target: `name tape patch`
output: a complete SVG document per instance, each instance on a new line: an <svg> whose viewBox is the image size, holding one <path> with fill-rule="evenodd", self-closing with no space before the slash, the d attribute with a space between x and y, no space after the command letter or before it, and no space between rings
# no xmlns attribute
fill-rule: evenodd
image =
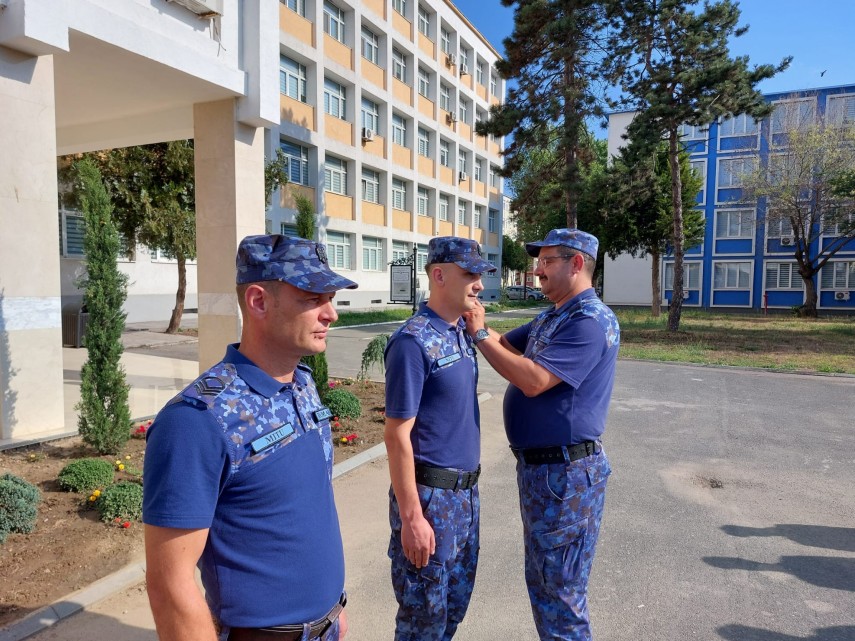
<svg viewBox="0 0 855 641"><path fill-rule="evenodd" d="M287 424L251 442L250 445L253 453L257 453L283 440L295 432L290 422Z"/></svg>
<svg viewBox="0 0 855 641"><path fill-rule="evenodd" d="M437 366L442 367L448 365L461 359L462 355L458 352L454 352L456 353L444 357L437 360Z"/></svg>
<svg viewBox="0 0 855 641"><path fill-rule="evenodd" d="M328 419L332 417L332 411L328 408L324 407L320 409L313 411L312 415L315 423Z"/></svg>

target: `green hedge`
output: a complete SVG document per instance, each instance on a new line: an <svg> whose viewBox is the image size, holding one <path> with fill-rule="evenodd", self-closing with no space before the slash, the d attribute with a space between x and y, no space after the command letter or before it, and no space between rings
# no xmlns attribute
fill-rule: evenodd
<svg viewBox="0 0 855 641"><path fill-rule="evenodd" d="M324 397L324 401L327 406L332 412L333 416L341 418L359 418L362 413L361 401L352 393L346 390L339 388L333 388L328 391Z"/></svg>
<svg viewBox="0 0 855 641"><path fill-rule="evenodd" d="M40 492L35 486L16 476L7 473L0 477L0 544L4 543L9 533L20 533L25 534L34 531L37 514L37 506L41 499Z"/></svg>
<svg viewBox="0 0 855 641"><path fill-rule="evenodd" d="M140 520L142 513L143 488L139 483L128 481L121 481L105 488L102 492L96 503L101 519L106 522L111 522L118 518L124 521Z"/></svg>
<svg viewBox="0 0 855 641"><path fill-rule="evenodd" d="M113 482L114 474L113 464L103 459L97 458L84 458L72 462L65 466L60 472L57 479L60 487L67 491L82 493L88 493L96 489L104 488Z"/></svg>

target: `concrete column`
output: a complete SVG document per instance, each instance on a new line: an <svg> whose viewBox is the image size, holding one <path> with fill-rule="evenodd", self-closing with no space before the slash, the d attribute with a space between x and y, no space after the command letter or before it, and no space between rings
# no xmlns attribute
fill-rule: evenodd
<svg viewBox="0 0 855 641"><path fill-rule="evenodd" d="M264 233L264 130L237 122L237 102L233 99L194 105L195 166L197 230L199 333L199 362L200 373L221 359L227 344L239 340L241 323L235 292L235 254L240 240L247 235Z"/></svg>
<svg viewBox="0 0 855 641"><path fill-rule="evenodd" d="M63 378L58 227L54 75L53 57L33 57L0 46L0 234L0 442L21 441L74 430L76 426L64 426Z"/></svg>

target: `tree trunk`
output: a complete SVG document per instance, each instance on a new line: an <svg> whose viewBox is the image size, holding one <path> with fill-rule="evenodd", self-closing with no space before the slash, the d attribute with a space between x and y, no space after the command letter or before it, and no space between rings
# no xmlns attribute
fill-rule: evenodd
<svg viewBox="0 0 855 641"><path fill-rule="evenodd" d="M652 293L651 313L654 318L659 318L661 311L660 266L660 252L658 246L649 251L652 261L651 279Z"/></svg>
<svg viewBox="0 0 855 641"><path fill-rule="evenodd" d="M170 321L165 333L172 334L176 333L179 329L183 314L186 291L186 259L183 255L179 254L178 259L178 288L176 294L176 302L171 317Z"/></svg>
<svg viewBox="0 0 855 641"><path fill-rule="evenodd" d="M671 173L673 220L672 243L674 258L674 270L672 296L669 310L668 331L675 332L679 330L683 299L683 278L684 238L682 202L682 190L679 159L679 142L676 127L669 132L669 162Z"/></svg>
<svg viewBox="0 0 855 641"><path fill-rule="evenodd" d="M574 77L573 71L574 63L572 57L564 60L564 139L565 181L564 188L567 228L577 228L577 212L576 201L572 192L572 186L575 182L576 162L576 148L578 141L578 116L575 109L574 101L570 100L571 93L575 96Z"/></svg>
<svg viewBox="0 0 855 641"><path fill-rule="evenodd" d="M813 279L813 274L806 276L800 273L803 280L805 291L805 296L803 304L799 311L801 317L815 318L818 316L817 307L818 294Z"/></svg>

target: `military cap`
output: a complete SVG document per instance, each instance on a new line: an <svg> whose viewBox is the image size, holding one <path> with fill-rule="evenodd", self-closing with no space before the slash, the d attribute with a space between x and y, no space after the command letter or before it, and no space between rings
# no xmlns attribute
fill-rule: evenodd
<svg viewBox="0 0 855 641"><path fill-rule="evenodd" d="M293 238L277 234L247 236L240 242L236 258L237 274L236 280L237 284L276 280L286 282L302 290L317 293L330 293L344 288L353 289L359 287L356 283L332 271L329 266L324 244L301 238Z"/></svg>
<svg viewBox="0 0 855 641"><path fill-rule="evenodd" d="M593 235L574 228L552 229L543 241L539 241L531 242L526 244L526 250L529 255L534 257L538 256L542 247L557 246L562 246L572 248L585 253L596 260L598 249L598 239Z"/></svg>
<svg viewBox="0 0 855 641"><path fill-rule="evenodd" d="M444 263L454 263L468 272L478 274L486 272L493 272L497 270L496 266L482 258L481 251L478 243L473 240L457 237L433 237L429 242L427 264Z"/></svg>

